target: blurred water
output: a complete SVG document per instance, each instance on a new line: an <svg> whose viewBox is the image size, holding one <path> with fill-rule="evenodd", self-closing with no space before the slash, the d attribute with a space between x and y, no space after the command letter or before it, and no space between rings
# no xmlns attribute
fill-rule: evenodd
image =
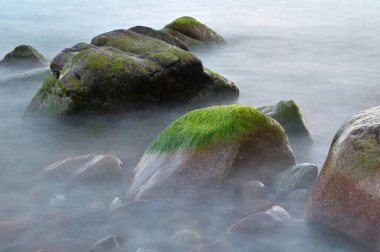
<svg viewBox="0 0 380 252"><path fill-rule="evenodd" d="M241 88L239 103L256 106L274 104L281 100L294 99L301 109L315 141L310 153L297 159L323 165L333 135L346 118L359 111L378 104L380 96L379 86L380 78L380 2L375 0L233 0L155 1L151 0L131 1L115 0L111 2L93 0L89 1L23 0L14 1L0 0L0 55L4 55L19 44L31 44L50 59L63 49L81 41L88 42L97 34L115 29L143 25L158 29L177 17L185 15L193 16L212 27L229 41L229 46L196 52L204 65L234 81ZM132 168L150 141L171 121L189 108L132 113L122 115L91 118L72 118L70 122L57 120L21 121L22 113L41 84L44 75L26 79L3 70L0 74L0 206L15 204L28 210L29 201L16 192L28 189L24 182L50 163L63 158L94 152L115 154L124 162L126 171ZM293 236L283 251L305 251L303 239L319 246L310 246L309 251L349 251L346 245L330 243L297 231L298 236ZM306 230L302 223L298 230Z"/></svg>

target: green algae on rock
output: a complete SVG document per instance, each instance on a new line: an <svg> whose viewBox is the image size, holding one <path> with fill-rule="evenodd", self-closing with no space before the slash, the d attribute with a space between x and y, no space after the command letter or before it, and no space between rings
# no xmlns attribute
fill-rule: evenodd
<svg viewBox="0 0 380 252"><path fill-rule="evenodd" d="M48 61L46 59L43 55L39 53L36 49L29 45L22 45L18 46L12 51L5 55L5 56L1 62L0 60L0 66L9 67L32 68L37 68L46 66Z"/></svg>
<svg viewBox="0 0 380 252"><path fill-rule="evenodd" d="M259 110L264 113L273 118L282 125L286 132L291 142L295 141L310 144L314 141L313 140L307 128L306 127L300 110L296 103L292 100L287 101L281 101L275 105L260 107Z"/></svg>
<svg viewBox="0 0 380 252"><path fill-rule="evenodd" d="M169 125L154 141L147 149L147 153L161 153L177 151L183 149L198 149L218 140L231 141L238 140L244 137L246 132L250 130L252 132L261 128L260 125L267 123L270 119L256 109L247 106L239 105L221 105L192 111L179 118Z"/></svg>
<svg viewBox="0 0 380 252"><path fill-rule="evenodd" d="M310 220L322 223L337 229L360 241L364 242L377 249L380 249L380 232L379 228L380 222L380 191L379 187L380 179L380 106L362 111L346 121L338 131L334 138L327 158L311 195L307 210L307 216Z"/></svg>
<svg viewBox="0 0 380 252"><path fill-rule="evenodd" d="M63 51L53 59L51 65L52 73L45 82L44 86L36 94L26 112L28 114L53 114L56 109L58 115L76 113L82 111L93 111L102 112L135 109L147 105L190 101L196 99L206 100L221 98L236 99L239 93L234 83L216 74L211 75L208 70L204 69L201 61L193 54L163 41L127 30L116 30L96 36L92 41L92 45L81 43ZM55 90L59 85L59 91Z"/></svg>
<svg viewBox="0 0 380 252"><path fill-rule="evenodd" d="M267 182L272 179L274 175L294 164L295 159L283 129L276 121L262 113L256 108L240 105L220 105L191 111L173 122L152 142L136 167L127 192L127 200L153 199L171 197L198 197L216 193L223 187L224 192L230 192L234 190L234 186L249 180L256 179ZM237 183L227 183L232 180Z"/></svg>
<svg viewBox="0 0 380 252"><path fill-rule="evenodd" d="M173 21L169 24L164 27L163 31L168 33L184 42L187 46L192 47L197 47L205 45L210 45L214 44L219 45L225 44L226 42L222 37L210 28L204 24L192 17L185 16L177 19Z"/></svg>

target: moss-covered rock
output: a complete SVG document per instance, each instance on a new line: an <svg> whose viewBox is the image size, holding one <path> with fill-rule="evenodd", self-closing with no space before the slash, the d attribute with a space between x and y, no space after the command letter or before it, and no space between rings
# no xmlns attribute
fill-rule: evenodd
<svg viewBox="0 0 380 252"><path fill-rule="evenodd" d="M48 61L47 61L43 55L39 53L36 49L29 45L19 45L21 46L17 46L14 50L7 54L5 56L1 62L0 60L0 66L7 67L30 68L37 68L46 66Z"/></svg>
<svg viewBox="0 0 380 252"><path fill-rule="evenodd" d="M338 131L334 138L329 153L310 198L307 210L307 215L309 219L319 222L340 230L356 239L364 242L377 249L380 249L380 231L379 227L380 223L380 146L380 106L378 106L361 112L348 119Z"/></svg>
<svg viewBox="0 0 380 252"><path fill-rule="evenodd" d="M163 41L127 30L116 30L95 37L92 41L92 45L81 43L76 45L72 48L66 49L53 59L51 66L52 72L36 95L27 109L27 113L58 114L68 114L83 111L112 111L134 109L146 105L189 101L195 99L209 99L222 97L237 98L238 94L238 89L233 83L218 75L211 75L204 69L201 61L193 54ZM203 90L208 90L207 94Z"/></svg>
<svg viewBox="0 0 380 252"><path fill-rule="evenodd" d="M178 47L184 50L189 51L188 47L187 46L184 42L168 33L159 30L155 30L151 28L143 26L136 26L129 29L131 31L147 36L162 40L168 43Z"/></svg>
<svg viewBox="0 0 380 252"><path fill-rule="evenodd" d="M197 47L207 45L212 45L214 44L219 45L227 43L221 36L211 29L204 24L200 22L194 18L186 16L177 19L173 21L162 29L165 32L179 39L184 42L187 46L192 47Z"/></svg>
<svg viewBox="0 0 380 252"><path fill-rule="evenodd" d="M309 132L304 123L300 109L297 105L292 99L288 101L281 101L275 105L266 106L262 107L259 107L259 110L264 113L273 118L282 125L286 132L291 142L300 142L310 144L314 141L313 140Z"/></svg>
<svg viewBox="0 0 380 252"><path fill-rule="evenodd" d="M295 160L283 128L273 119L263 114L255 108L241 105L220 105L192 111L179 118L169 125L149 146L134 171L134 175L126 195L129 200L154 199L162 197L197 197L217 192L223 185L223 191L230 192L234 190L235 185L239 185L244 181L255 179L262 181L268 181L278 172L294 164Z"/></svg>

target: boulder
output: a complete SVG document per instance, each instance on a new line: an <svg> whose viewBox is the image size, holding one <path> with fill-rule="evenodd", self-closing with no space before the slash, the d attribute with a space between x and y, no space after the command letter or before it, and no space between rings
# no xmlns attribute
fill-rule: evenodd
<svg viewBox="0 0 380 252"><path fill-rule="evenodd" d="M26 114L66 115L85 111L102 112L138 109L144 106L168 103L181 103L198 99L205 101L221 98L236 99L239 93L238 88L230 81L208 70L204 69L202 63L196 56L189 52L167 43L161 40L139 34L129 30L116 30L99 35L92 39L91 45L80 43L70 49L66 49L53 59L51 66L52 72L46 79L26 110Z"/></svg>
<svg viewBox="0 0 380 252"><path fill-rule="evenodd" d="M116 235L111 235L99 240L93 244L93 246L87 251L90 252L104 252L119 251L119 250L122 246L123 242L122 238Z"/></svg>
<svg viewBox="0 0 380 252"><path fill-rule="evenodd" d="M316 181L318 174L318 169L316 165L311 164L307 163L299 164L293 166L277 175L274 180L273 185L273 190L276 197L281 197L294 191L300 189L311 189Z"/></svg>
<svg viewBox="0 0 380 252"><path fill-rule="evenodd" d="M380 249L380 164L380 105L363 111L351 117L343 124L336 134L332 142L329 153L311 195L306 212L308 219L314 221L324 224L337 229L357 240L364 242L376 249Z"/></svg>
<svg viewBox="0 0 380 252"><path fill-rule="evenodd" d="M154 38L164 41L170 44L178 47L184 50L189 51L189 49L185 43L179 39L166 32L158 30L155 30L151 28L143 26L136 26L129 29L130 31Z"/></svg>
<svg viewBox="0 0 380 252"><path fill-rule="evenodd" d="M260 112L256 108L240 105L223 105L209 107L192 111L174 121L152 142L135 168L127 192L127 200L157 199L161 197L168 198L177 197L184 198L201 197L216 193L221 190L226 193L233 191L243 183L250 180L271 181L273 177L290 165L294 165L295 159L283 128L274 120Z"/></svg>
<svg viewBox="0 0 380 252"><path fill-rule="evenodd" d="M60 180L75 180L98 181L117 180L121 180L122 174L122 163L116 156L110 155L104 155L93 153L90 154L62 160L50 165L41 171L40 175L44 177L52 177L56 178Z"/></svg>
<svg viewBox="0 0 380 252"><path fill-rule="evenodd" d="M197 47L209 45L222 45L226 43L226 42L221 36L211 29L204 24L192 17L185 16L177 19L173 21L169 24L164 27L163 31L177 38L185 43L189 47Z"/></svg>
<svg viewBox="0 0 380 252"><path fill-rule="evenodd" d="M47 66L48 62L45 57L36 50L36 49L29 45L21 45L19 46L18 46L12 51L5 55L5 56L1 62L0 60L0 66L6 67L27 68L38 68Z"/></svg>
<svg viewBox="0 0 380 252"><path fill-rule="evenodd" d="M307 128L306 127L300 110L296 103L292 100L287 101L281 101L275 105L271 105L267 106L259 107L259 110L263 113L273 118L281 124L285 130L291 142L299 142L309 144L313 143L313 140Z"/></svg>

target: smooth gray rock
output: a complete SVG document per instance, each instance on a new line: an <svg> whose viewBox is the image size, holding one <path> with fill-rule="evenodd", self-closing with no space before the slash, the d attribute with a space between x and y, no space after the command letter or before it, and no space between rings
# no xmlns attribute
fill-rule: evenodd
<svg viewBox="0 0 380 252"><path fill-rule="evenodd" d="M304 163L302 164L298 164L291 167L285 171L277 175L274 180L273 185L273 190L276 197L281 197L294 191L300 189L311 189L316 181L318 174L318 170L317 166L309 163Z"/></svg>

